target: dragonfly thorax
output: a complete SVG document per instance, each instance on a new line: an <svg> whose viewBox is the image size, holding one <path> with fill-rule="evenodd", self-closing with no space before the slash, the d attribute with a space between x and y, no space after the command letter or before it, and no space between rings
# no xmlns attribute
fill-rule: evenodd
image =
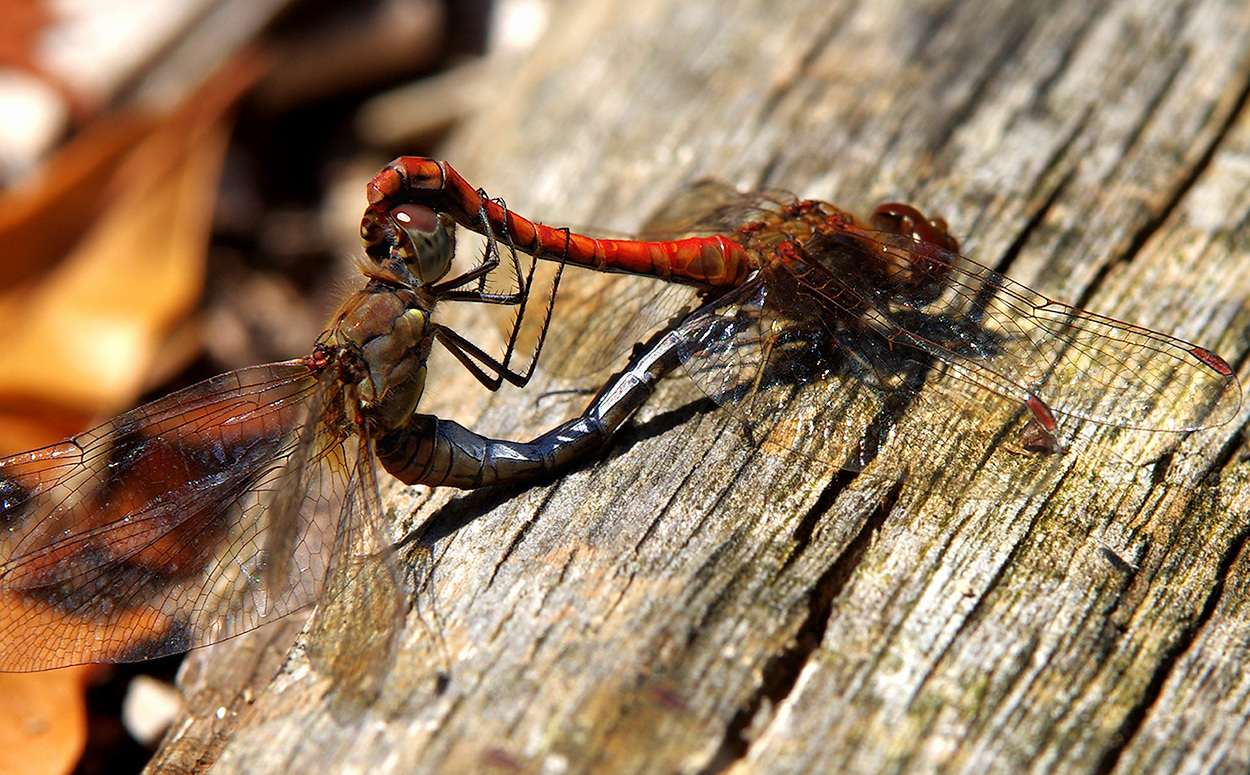
<svg viewBox="0 0 1250 775"><path fill-rule="evenodd" d="M435 339L427 300L413 289L395 287L375 280L344 306L333 326L327 343L341 353L340 358L352 373L352 389L366 420L383 432L402 426L414 412L424 389L426 373L425 365Z"/></svg>

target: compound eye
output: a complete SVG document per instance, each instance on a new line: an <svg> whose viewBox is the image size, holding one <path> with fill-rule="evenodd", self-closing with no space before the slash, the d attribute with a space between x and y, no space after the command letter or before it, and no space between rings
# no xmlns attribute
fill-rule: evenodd
<svg viewBox="0 0 1250 775"><path fill-rule="evenodd" d="M409 269L422 286L436 282L448 273L454 254L453 221L449 215L437 213L427 206L414 204L403 204L391 210L391 217L408 236L411 244L411 253L401 245L402 258Z"/></svg>
<svg viewBox="0 0 1250 775"><path fill-rule="evenodd" d="M928 219L912 206L899 203L885 203L875 209L870 220L875 228L913 238L957 253L959 249L958 241L949 233L947 222L939 218Z"/></svg>

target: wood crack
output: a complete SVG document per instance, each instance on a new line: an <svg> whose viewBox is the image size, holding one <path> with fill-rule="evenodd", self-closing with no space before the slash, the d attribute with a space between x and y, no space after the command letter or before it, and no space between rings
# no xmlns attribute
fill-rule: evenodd
<svg viewBox="0 0 1250 775"><path fill-rule="evenodd" d="M876 534L888 518L899 498L908 477L901 475L868 516L846 548L829 566L813 585L807 600L807 614L791 639L791 644L768 660L761 670L762 679L756 691L746 699L727 727L718 752L699 775L710 775L724 771L734 762L744 758L751 747L745 734L766 702L774 707L785 700L793 690L804 667L821 645L836 600L850 580Z"/></svg>
<svg viewBox="0 0 1250 775"><path fill-rule="evenodd" d="M1250 528L1244 528L1229 545L1216 570L1212 587L1198 616L1180 632L1174 643L1161 654L1156 668L1137 702L1128 710L1113 739L1117 742L1107 748L1091 771L1099 775L1104 775L1114 770L1124 752L1132 746L1136 737L1159 698L1179 659L1194 647L1200 634L1211 619L1223 596L1227 579L1250 537Z"/></svg>

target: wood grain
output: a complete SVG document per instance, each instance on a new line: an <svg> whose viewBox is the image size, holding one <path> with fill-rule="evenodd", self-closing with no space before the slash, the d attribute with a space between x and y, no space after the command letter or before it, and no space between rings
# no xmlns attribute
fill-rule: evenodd
<svg viewBox="0 0 1250 775"><path fill-rule="evenodd" d="M1078 447L1052 459L1017 455L1000 442L1012 408L926 394L861 474L745 442L737 423L682 380L669 380L602 460L546 486L467 493L390 488L388 504L416 577L423 580L377 696L340 687L298 647L272 682L213 706L240 712L205 736L212 714L192 715L152 765L152 772L535 772L1244 771L1250 764L1247 578L1246 409L1228 426L1183 437L1082 427ZM593 2L555 4L551 31L532 53L497 70L493 105L458 131L445 154L468 179L532 218L630 231L684 182L710 174L746 187L777 186L866 213L878 200L909 200L951 222L967 253L1052 296L1193 340L1243 364L1250 320L1244 264L1250 208L1250 12L1239 2L820 2ZM576 411L582 399L551 396L560 381L479 398L454 368L438 366L441 388L424 405L493 435L526 439ZM238 662L242 640L195 655L200 689ZM315 651L352 648L362 633L322 626ZM481 333L490 327L464 316L456 327Z"/></svg>

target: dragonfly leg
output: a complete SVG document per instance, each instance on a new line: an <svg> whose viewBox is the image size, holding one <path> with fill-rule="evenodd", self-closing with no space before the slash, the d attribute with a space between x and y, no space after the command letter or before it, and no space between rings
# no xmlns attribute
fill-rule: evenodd
<svg viewBox="0 0 1250 775"><path fill-rule="evenodd" d="M449 280L438 282L447 273L455 250L454 225L448 213L439 214L426 205L405 204L393 209L389 221L375 221L367 212L361 227L367 249L401 257L414 284L428 287L428 293L440 301L456 301L513 306L516 311L502 358L496 359L483 352L481 348L449 329L439 326L432 329L437 339L488 389L497 390L504 381L523 387L533 375L550 323L556 293L563 270L563 263L559 264L543 304L540 333L528 366L519 369L513 365L520 333L530 307L530 297L534 284L537 261L531 257L527 272L522 266L518 252L507 234L503 236L515 289L503 292L486 291L486 278L501 265L501 249L483 212L480 221L487 238L485 253L476 267ZM378 224L388 222L399 227L394 235ZM476 282L478 287L470 290L463 287Z"/></svg>

